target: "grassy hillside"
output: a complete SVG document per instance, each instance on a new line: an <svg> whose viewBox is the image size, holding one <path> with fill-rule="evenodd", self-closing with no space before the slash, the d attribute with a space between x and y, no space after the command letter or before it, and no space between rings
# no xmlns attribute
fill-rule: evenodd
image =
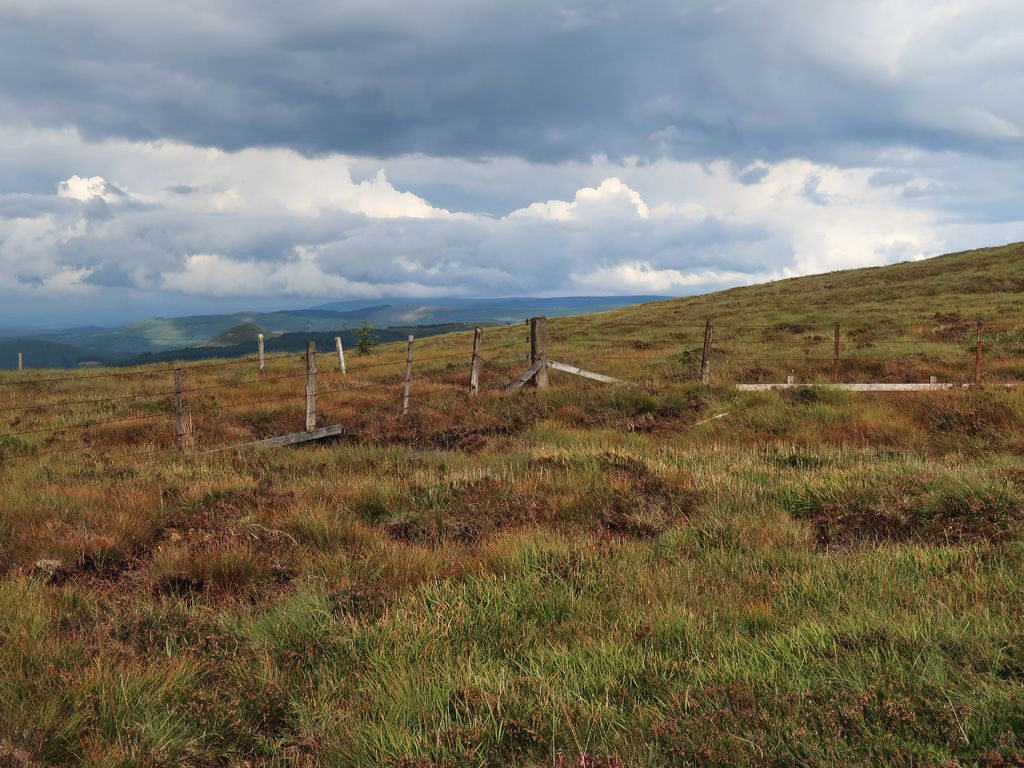
<svg viewBox="0 0 1024 768"><path fill-rule="evenodd" d="M978 316L1014 327L1021 291L964 292L960 276L1002 287L1021 248L1013 246L912 264L790 281L550 323L551 357L618 375L625 384L604 385L552 371L550 389L499 392L527 363L524 325L485 330L481 395L467 395L470 333L443 335L416 343L410 412L401 415L406 349L401 343L349 361L348 377L328 365L319 372L318 423L345 425L335 440L290 448L197 455L197 451L302 429L305 365L300 354L274 354L260 377L251 359L183 367L186 454L174 451L173 384L166 363L92 379L97 371L0 373L0 765L472 766L1012 766L1024 763L1024 402L1021 389L992 386L928 393L856 394L826 387L750 393L696 383L692 355L708 313L716 317L715 382L727 381L729 349L805 348L838 317L848 346L894 377L928 344L936 354L965 355ZM1020 355L1009 342L990 358L1008 377ZM818 290L860 301L808 304Z"/></svg>
<svg viewBox="0 0 1024 768"><path fill-rule="evenodd" d="M797 278L620 310L621 318L641 318L654 326L671 327L673 315L695 318L713 316L719 321L759 324L802 322L824 324L840 321L863 325L893 326L931 320L935 314L957 314L969 320L997 320L1009 314L1019 317L1024 310L1024 242L1009 245L946 255L925 260Z"/></svg>
<svg viewBox="0 0 1024 768"><path fill-rule="evenodd" d="M616 357L641 355L664 376L691 370L700 360L707 317L715 320L712 374L719 382L783 381L786 374L796 374L800 381L829 381L833 368L835 323L840 323L840 381L920 382L935 374L942 381L972 381L976 362L978 321L983 321L983 375L990 381L1024 380L1024 288L1020 278L1024 257L1024 243L1006 246L948 255L923 261L798 278L626 308L605 315L555 320L552 325L553 352L562 338L574 340L564 362L580 364L607 356L603 369L617 370Z"/></svg>

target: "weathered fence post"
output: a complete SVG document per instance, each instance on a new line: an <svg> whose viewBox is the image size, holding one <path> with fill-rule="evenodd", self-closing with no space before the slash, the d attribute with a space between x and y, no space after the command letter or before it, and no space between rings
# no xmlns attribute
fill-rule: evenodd
<svg viewBox="0 0 1024 768"><path fill-rule="evenodd" d="M706 385L710 384L711 351L713 332L713 318L707 318L706 322L704 344L703 349L700 379L701 383Z"/></svg>
<svg viewBox="0 0 1024 768"><path fill-rule="evenodd" d="M983 322L984 321L978 320L977 327L977 338L976 355L974 381L975 385L980 383L982 360L982 344Z"/></svg>
<svg viewBox="0 0 1024 768"><path fill-rule="evenodd" d="M179 452L183 451L184 447L184 432L182 406L182 392L181 369L180 361L174 359L173 366L173 370L175 393L174 403L175 409L176 447Z"/></svg>
<svg viewBox="0 0 1024 768"><path fill-rule="evenodd" d="M546 322L546 317L536 317L530 319L531 331L530 337L531 345L531 365L541 362L541 366L532 380L532 386L539 388L549 388L549 377L547 369L548 345Z"/></svg>
<svg viewBox="0 0 1024 768"><path fill-rule="evenodd" d="M834 332L834 354L832 378L832 383L838 383L839 377L839 360L840 338L840 323L836 321Z"/></svg>
<svg viewBox="0 0 1024 768"><path fill-rule="evenodd" d="M19 372L23 371L23 353L19 351L18 356L18 368Z"/></svg>
<svg viewBox="0 0 1024 768"><path fill-rule="evenodd" d="M343 348L340 336L335 338L336 346L338 355L340 371L347 376L347 372L345 362Z"/></svg>
<svg viewBox="0 0 1024 768"><path fill-rule="evenodd" d="M471 367L470 386L470 395L474 396L478 394L479 386L479 376L481 359L480 354L482 343L482 334L483 332L481 327L476 327L475 330Z"/></svg>
<svg viewBox="0 0 1024 768"><path fill-rule="evenodd" d="M408 411L410 396L412 369L413 351L414 335L409 334L408 343L407 362L402 412L404 416Z"/></svg>
<svg viewBox="0 0 1024 768"><path fill-rule="evenodd" d="M316 349L315 342L309 341L307 347L306 403L305 426L306 431L316 430L317 414L316 366Z"/></svg>
<svg viewBox="0 0 1024 768"><path fill-rule="evenodd" d="M264 336L262 333L258 335L258 369L260 373L264 372Z"/></svg>

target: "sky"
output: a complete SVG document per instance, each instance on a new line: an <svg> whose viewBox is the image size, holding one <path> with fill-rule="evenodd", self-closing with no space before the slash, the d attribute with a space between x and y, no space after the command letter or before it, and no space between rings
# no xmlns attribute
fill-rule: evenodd
<svg viewBox="0 0 1024 768"><path fill-rule="evenodd" d="M1024 8L1019 0L292 0L0 0L0 326L114 324L146 317L306 307L334 300L406 297L441 305L445 297L690 294L800 275L891 263L1024 240Z"/></svg>

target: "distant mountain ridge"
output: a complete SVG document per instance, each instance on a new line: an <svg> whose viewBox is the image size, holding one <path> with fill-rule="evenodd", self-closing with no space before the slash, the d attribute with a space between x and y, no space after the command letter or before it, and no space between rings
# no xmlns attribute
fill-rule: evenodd
<svg viewBox="0 0 1024 768"><path fill-rule="evenodd" d="M267 340L282 334L336 334L355 329L364 319L379 329L420 326L464 326L468 324L509 324L542 314L553 317L610 310L665 297L639 296L484 299L445 299L442 304L420 304L421 299L398 299L404 303L358 300L335 302L305 309L161 318L150 318L112 329L88 327L60 331L37 329L7 329L7 340L16 352L0 354L0 367L17 366L17 350L26 353L26 364L35 367L72 367L86 362L131 363L135 357L203 347L231 347L239 343L255 343L255 334L263 332ZM51 346L45 353L41 344L46 343L64 345L60 351Z"/></svg>

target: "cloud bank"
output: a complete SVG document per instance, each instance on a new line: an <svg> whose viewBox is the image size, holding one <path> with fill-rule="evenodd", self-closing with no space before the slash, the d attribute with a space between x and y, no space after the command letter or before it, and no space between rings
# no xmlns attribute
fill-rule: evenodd
<svg viewBox="0 0 1024 768"><path fill-rule="evenodd" d="M1024 59L1024 5L1006 0L858 0L843 2L736 0L615 3L609 0L382 2L208 2L8 0L0 4L0 66L16 75L0 81L0 325L52 318L119 320L129 315L309 305L320 299L602 293L690 293L787 276L896 261L1024 239L1024 102L1017 98Z"/></svg>

